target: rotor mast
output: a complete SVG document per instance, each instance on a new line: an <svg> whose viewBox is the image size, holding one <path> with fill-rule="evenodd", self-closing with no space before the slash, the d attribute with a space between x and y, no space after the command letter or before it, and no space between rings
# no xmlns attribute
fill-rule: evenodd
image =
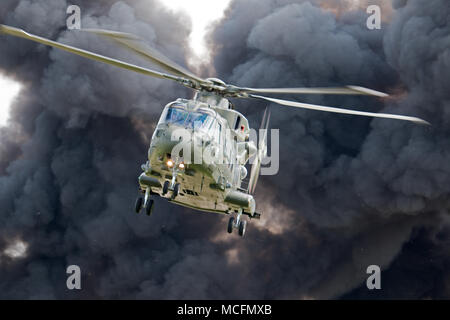
<svg viewBox="0 0 450 320"><path fill-rule="evenodd" d="M226 84L222 80L215 78L208 78L205 80L212 84L210 88L202 88L196 91L194 96L194 100L205 103L209 105L225 109L231 109L231 103L224 97L224 93L219 89L226 87Z"/></svg>

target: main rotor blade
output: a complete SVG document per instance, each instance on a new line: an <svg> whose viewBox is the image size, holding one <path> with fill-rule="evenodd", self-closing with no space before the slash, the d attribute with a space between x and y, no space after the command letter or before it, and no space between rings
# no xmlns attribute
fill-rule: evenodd
<svg viewBox="0 0 450 320"><path fill-rule="evenodd" d="M350 95L368 95L382 97L387 97L388 94L374 90L363 87L357 86L347 86L345 87L327 87L305 88L247 88L243 87L238 89L238 90L249 93L261 93L268 94L272 93L279 94L327 94Z"/></svg>
<svg viewBox="0 0 450 320"><path fill-rule="evenodd" d="M269 126L270 116L270 111L268 107L266 107L263 116L260 126L260 129L264 129L263 136L259 136L258 150L256 156L252 165L250 175L248 189L249 194L253 194L256 188L257 183L260 173L261 163L263 159L267 156L267 131Z"/></svg>
<svg viewBox="0 0 450 320"><path fill-rule="evenodd" d="M261 160L258 158L257 158L251 167L251 172L249 180L248 192L249 194L253 194L256 188L257 182L259 177L261 164Z"/></svg>
<svg viewBox="0 0 450 320"><path fill-rule="evenodd" d="M75 47L57 42L41 37L25 32L24 30L13 27L0 24L0 33L6 34L26 39L49 46L57 48L83 57L98 61L143 74L159 78L168 79L180 82L188 81L188 80L169 74L163 73L118 60Z"/></svg>
<svg viewBox="0 0 450 320"><path fill-rule="evenodd" d="M269 107L266 107L263 116L263 118L260 125L260 129L264 129L262 138L261 136L259 142L258 147L261 152L262 149L262 157L265 157L267 154L267 150L266 146L267 142L267 132L269 124L270 118L270 112Z"/></svg>
<svg viewBox="0 0 450 320"><path fill-rule="evenodd" d="M197 76L185 68L177 64L155 49L145 44L142 39L132 34L100 29L83 29L80 31L85 31L106 37L112 39L120 45L140 55L173 74L188 78L199 83L209 83L208 81Z"/></svg>
<svg viewBox="0 0 450 320"><path fill-rule="evenodd" d="M393 114L379 113L366 112L347 109L331 107L311 104L297 102L279 99L271 98L263 96L255 95L249 95L249 97L260 99L268 101L282 105L289 106L306 109L337 113L356 115L383 118L403 120L414 122L414 123L430 125L427 121L416 117L400 115Z"/></svg>

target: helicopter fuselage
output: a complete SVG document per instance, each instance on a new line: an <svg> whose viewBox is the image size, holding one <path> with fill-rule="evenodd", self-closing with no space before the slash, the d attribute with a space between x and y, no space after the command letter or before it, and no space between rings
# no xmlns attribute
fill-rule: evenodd
<svg viewBox="0 0 450 320"><path fill-rule="evenodd" d="M246 118L240 113L232 109L231 105L228 100L214 95L201 93L191 100L183 99L178 99L166 105L153 134L148 152L148 162L142 166L143 172L139 178L140 189L144 194L148 188L151 194L163 197L176 204L203 211L222 213L241 212L250 216L255 215L255 202L252 196L242 186L242 182L248 174L245 165L250 157L256 152L256 146L249 138L250 129Z"/></svg>

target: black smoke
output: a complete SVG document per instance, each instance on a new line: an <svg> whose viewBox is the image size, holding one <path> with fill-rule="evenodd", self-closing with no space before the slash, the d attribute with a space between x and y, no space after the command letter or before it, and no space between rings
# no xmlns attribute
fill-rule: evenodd
<svg viewBox="0 0 450 320"><path fill-rule="evenodd" d="M446 1L395 1L392 7L383 4L382 30L367 30L365 7L382 2L368 1L356 7L349 1L250 1L233 1L224 19L213 28L208 38L214 53L214 67L219 77L235 84L250 86L319 86L357 84L392 93L391 100L353 97L290 97L316 103L421 116L433 124L429 128L402 122L329 114L272 106L272 128L280 128L280 172L275 176L261 176L256 195L259 210L264 214L261 222L252 221L244 240L225 234L226 217L199 213L158 201L152 218L132 214L140 164L144 162L149 140L162 106L177 97L189 97L190 93L166 81L148 78L18 39L1 35L0 70L25 85L14 105L9 125L1 129L0 194L0 298L201 298L449 298L448 199L450 179L446 76L450 67L449 8ZM181 64L189 55L187 40L190 28L188 17L171 14L157 1L74 1L82 8L82 27L97 27L136 33ZM66 1L6 1L0 6L0 21L45 36L139 64L146 63L98 38L65 29ZM382 291L368 292L365 287L366 269L371 263L382 266ZM82 291L67 291L65 268L73 263L82 267ZM255 127L264 103L235 100L238 109L247 113ZM28 245L25 258L11 258L3 252L19 239Z"/></svg>

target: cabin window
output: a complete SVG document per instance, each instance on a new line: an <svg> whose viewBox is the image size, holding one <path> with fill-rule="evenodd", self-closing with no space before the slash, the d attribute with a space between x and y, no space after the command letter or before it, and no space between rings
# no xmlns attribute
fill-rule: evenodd
<svg viewBox="0 0 450 320"><path fill-rule="evenodd" d="M221 131L221 125L218 121L217 123L217 132L218 142L220 145L222 140Z"/></svg>
<svg viewBox="0 0 450 320"><path fill-rule="evenodd" d="M241 118L240 116L237 116L234 130L237 130L238 129L240 124Z"/></svg>

